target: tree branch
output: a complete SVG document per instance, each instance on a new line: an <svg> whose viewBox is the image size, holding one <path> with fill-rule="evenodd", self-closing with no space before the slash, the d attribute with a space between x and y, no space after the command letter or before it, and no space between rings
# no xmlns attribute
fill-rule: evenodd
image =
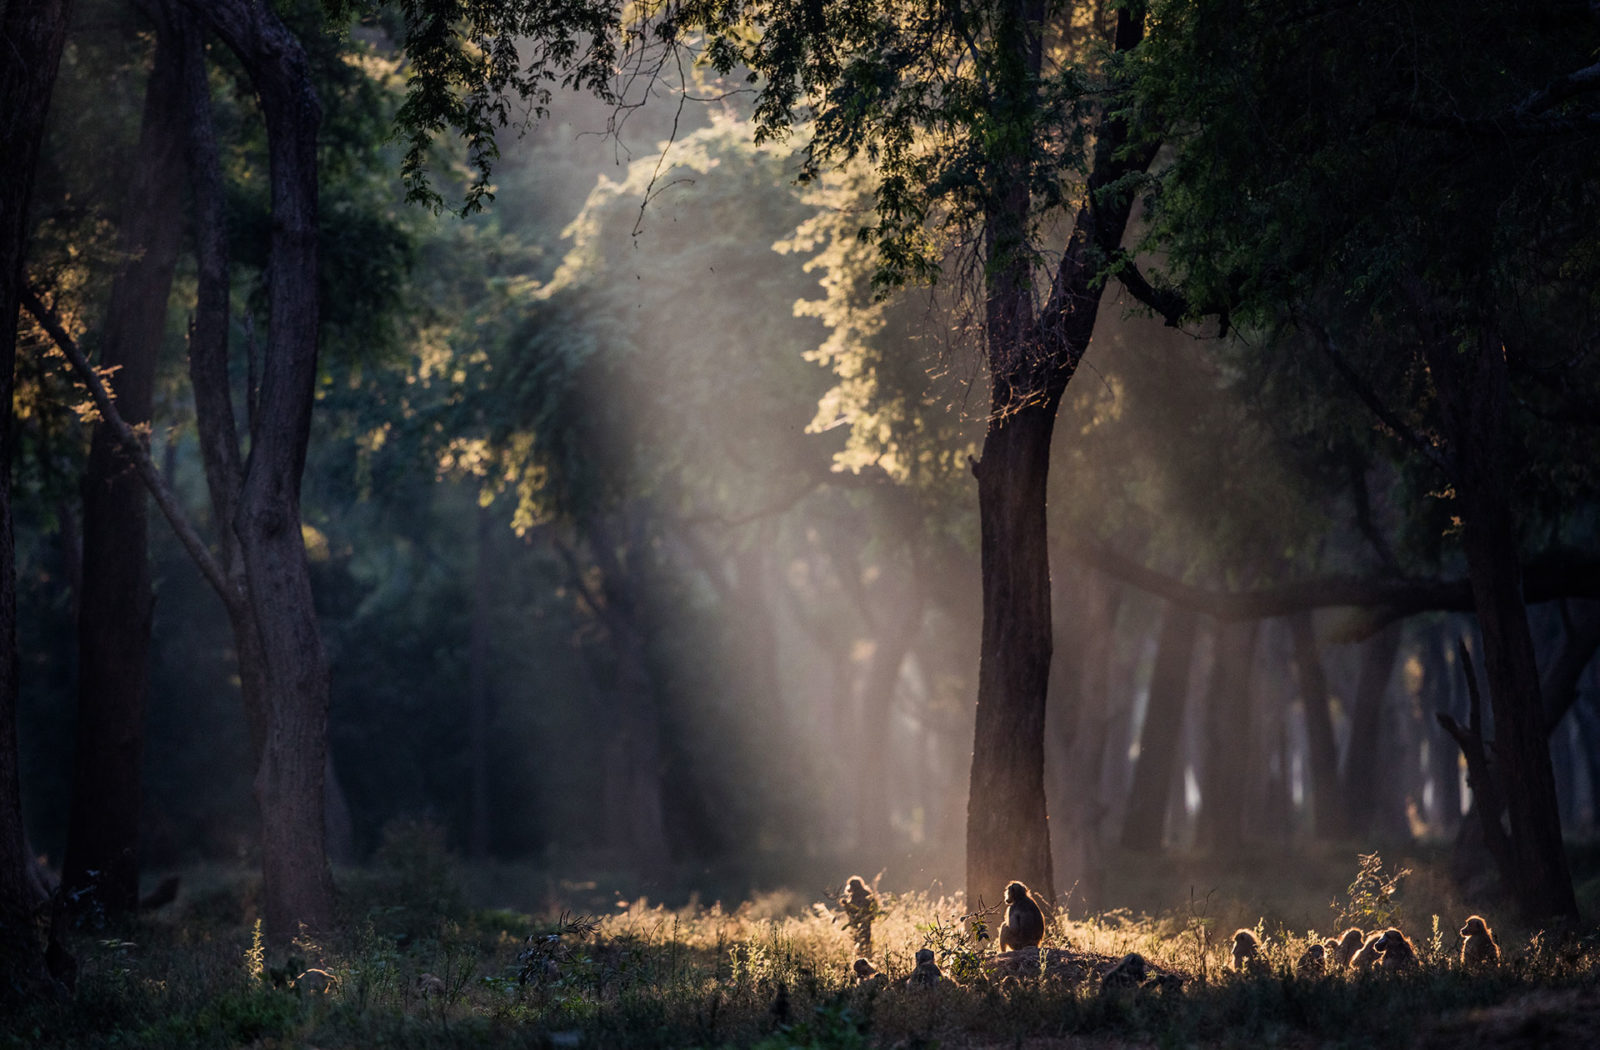
<svg viewBox="0 0 1600 1050"><path fill-rule="evenodd" d="M243 596L229 586L226 574L180 506L150 455L145 443L138 434L120 415L110 391L64 326L58 314L43 302L31 286L24 285L21 290L23 304L62 351L90 393L101 416L131 458L155 501L187 552L224 603L232 607L243 601Z"/></svg>

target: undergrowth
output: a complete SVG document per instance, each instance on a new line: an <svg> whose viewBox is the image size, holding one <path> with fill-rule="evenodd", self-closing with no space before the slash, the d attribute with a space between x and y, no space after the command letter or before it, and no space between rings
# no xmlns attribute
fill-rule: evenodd
<svg viewBox="0 0 1600 1050"><path fill-rule="evenodd" d="M100 931L75 938L80 980L71 1001L38 1004L0 1024L0 1047L397 1047L689 1047L828 1048L1051 1045L1406 1046L1436 1030L1442 1047L1457 1042L1458 1026L1506 1012L1561 1014L1586 1033L1600 1017L1600 952L1592 938L1504 928L1504 966L1468 974L1458 966L1460 905L1428 897L1429 882L1373 856L1357 857L1355 878L1315 916L1249 915L1250 902L1196 890L1157 915L1122 911L1052 914L1045 945L1110 959L1136 951L1156 965L1189 976L1181 991L1103 995L1096 979L995 978L986 964L996 949L978 933L961 897L880 891L872 961L885 980L857 986L848 969L855 956L852 932L828 895L772 894L739 904L672 908L640 899L599 915L565 913L543 916L468 907L437 851L400 843L374 869L343 881L345 920L340 934L263 948L248 903L218 907L218 897L253 898L248 879L194 894L170 916L144 920L109 938ZM1292 964L1311 941L1353 924L1370 930L1400 924L1416 944L1421 964L1417 973L1296 978ZM1260 935L1271 972L1247 977L1231 973L1226 952L1235 923ZM927 947L952 978L929 990L904 986L917 950Z"/></svg>

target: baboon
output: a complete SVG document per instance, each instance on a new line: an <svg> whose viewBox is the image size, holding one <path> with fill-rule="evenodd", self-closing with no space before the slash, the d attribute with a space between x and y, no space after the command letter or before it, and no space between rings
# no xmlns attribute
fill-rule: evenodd
<svg viewBox="0 0 1600 1050"><path fill-rule="evenodd" d="M1386 970L1397 971L1416 968L1417 958L1414 946L1400 929L1392 927L1381 933L1375 947L1381 955L1379 965Z"/></svg>
<svg viewBox="0 0 1600 1050"><path fill-rule="evenodd" d="M1234 933L1232 949L1232 965L1235 972L1248 972L1258 973L1265 972L1268 968L1265 958L1260 954L1261 944L1259 939L1252 930L1241 928Z"/></svg>
<svg viewBox="0 0 1600 1050"><path fill-rule="evenodd" d="M1100 994L1106 995L1140 987L1148 977L1147 963L1139 953L1128 953L1114 967L1104 974L1101 981Z"/></svg>
<svg viewBox="0 0 1600 1050"><path fill-rule="evenodd" d="M445 994L446 988L442 979L431 973L426 972L419 975L414 983L414 989L418 998L425 1000L436 998Z"/></svg>
<svg viewBox="0 0 1600 1050"><path fill-rule="evenodd" d="M1458 933L1464 938L1461 949L1461 966L1468 969L1498 964L1500 957L1500 950L1496 940L1483 919L1477 915L1471 915Z"/></svg>
<svg viewBox="0 0 1600 1050"><path fill-rule="evenodd" d="M1342 970L1351 965L1353 959L1364 943L1364 934L1360 928L1349 928L1337 938L1326 941L1323 945L1331 955L1334 969Z"/></svg>
<svg viewBox="0 0 1600 1050"><path fill-rule="evenodd" d="M862 957L855 960L852 968L855 979L858 984L869 983L879 976L879 971L867 958Z"/></svg>
<svg viewBox="0 0 1600 1050"><path fill-rule="evenodd" d="M932 949L922 948L915 953L916 966L906 980L907 987L932 987L939 984L943 977L942 971L936 963Z"/></svg>
<svg viewBox="0 0 1600 1050"><path fill-rule="evenodd" d="M1027 886L1019 881L1011 881L1004 890L1004 899L1007 906L1005 918L999 933L999 943L1001 952L1019 948L1040 946L1044 934L1044 919L1042 911L1032 896Z"/></svg>
<svg viewBox="0 0 1600 1050"><path fill-rule="evenodd" d="M1312 943L1299 958L1295 968L1297 976L1304 978L1315 978L1323 976L1325 971L1328 949L1324 943Z"/></svg>
<svg viewBox="0 0 1600 1050"><path fill-rule="evenodd" d="M1368 936L1361 946L1352 956L1350 962L1351 967L1362 972L1368 971L1378 962L1382 951L1377 945L1383 935L1380 931Z"/></svg>
<svg viewBox="0 0 1600 1050"><path fill-rule="evenodd" d="M845 928L853 928L857 948L861 955L871 955L872 923L878 912L878 903L875 895L860 876L854 875L847 880L844 896L838 898L840 906L848 918Z"/></svg>

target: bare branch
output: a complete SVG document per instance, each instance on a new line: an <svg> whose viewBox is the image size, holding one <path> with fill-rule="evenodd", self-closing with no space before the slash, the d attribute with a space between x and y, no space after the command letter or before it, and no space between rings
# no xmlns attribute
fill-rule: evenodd
<svg viewBox="0 0 1600 1050"><path fill-rule="evenodd" d="M43 302L31 286L24 285L21 291L23 304L62 351L90 393L99 412L135 465L146 486L185 549L221 599L231 608L243 602L243 596L229 586L226 574L180 506L150 455L146 445L139 435L121 416L106 385L66 329L58 314Z"/></svg>

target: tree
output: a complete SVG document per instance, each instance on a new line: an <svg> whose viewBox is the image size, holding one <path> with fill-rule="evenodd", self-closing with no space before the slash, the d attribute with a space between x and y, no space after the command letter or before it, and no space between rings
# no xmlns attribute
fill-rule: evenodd
<svg viewBox="0 0 1600 1050"><path fill-rule="evenodd" d="M1572 73L1591 60L1597 25L1586 10L1552 10L1532 19L1512 5L1493 5L1464 27L1444 4L1382 10L1219 3L1160 7L1161 30L1146 53L1145 110L1178 149L1157 193L1156 242L1166 249L1191 315L1218 314L1305 368L1332 376L1387 434L1410 483L1413 521L1458 540L1480 624L1510 824L1512 891L1529 917L1572 916L1576 910L1560 835L1538 677L1525 605L1532 583L1521 565L1535 510L1563 488L1567 499L1592 499L1592 480L1562 471L1572 446L1538 458L1537 417L1564 418L1566 398L1544 382L1558 348L1592 321L1592 197L1590 80ZM1518 415L1512 378L1522 377L1532 414ZM1373 69L1378 52L1395 56Z"/></svg>
<svg viewBox="0 0 1600 1050"><path fill-rule="evenodd" d="M7 987L2 994L38 992L45 984L43 953L34 933L33 910L37 905L29 872L33 860L26 845L21 809L16 712L19 667L16 646L15 551L11 512L12 412L17 326L26 245L28 211L46 116L65 38L70 4L64 0L36 4L9 0L0 11L0 125L7 148L0 152L0 964Z"/></svg>

